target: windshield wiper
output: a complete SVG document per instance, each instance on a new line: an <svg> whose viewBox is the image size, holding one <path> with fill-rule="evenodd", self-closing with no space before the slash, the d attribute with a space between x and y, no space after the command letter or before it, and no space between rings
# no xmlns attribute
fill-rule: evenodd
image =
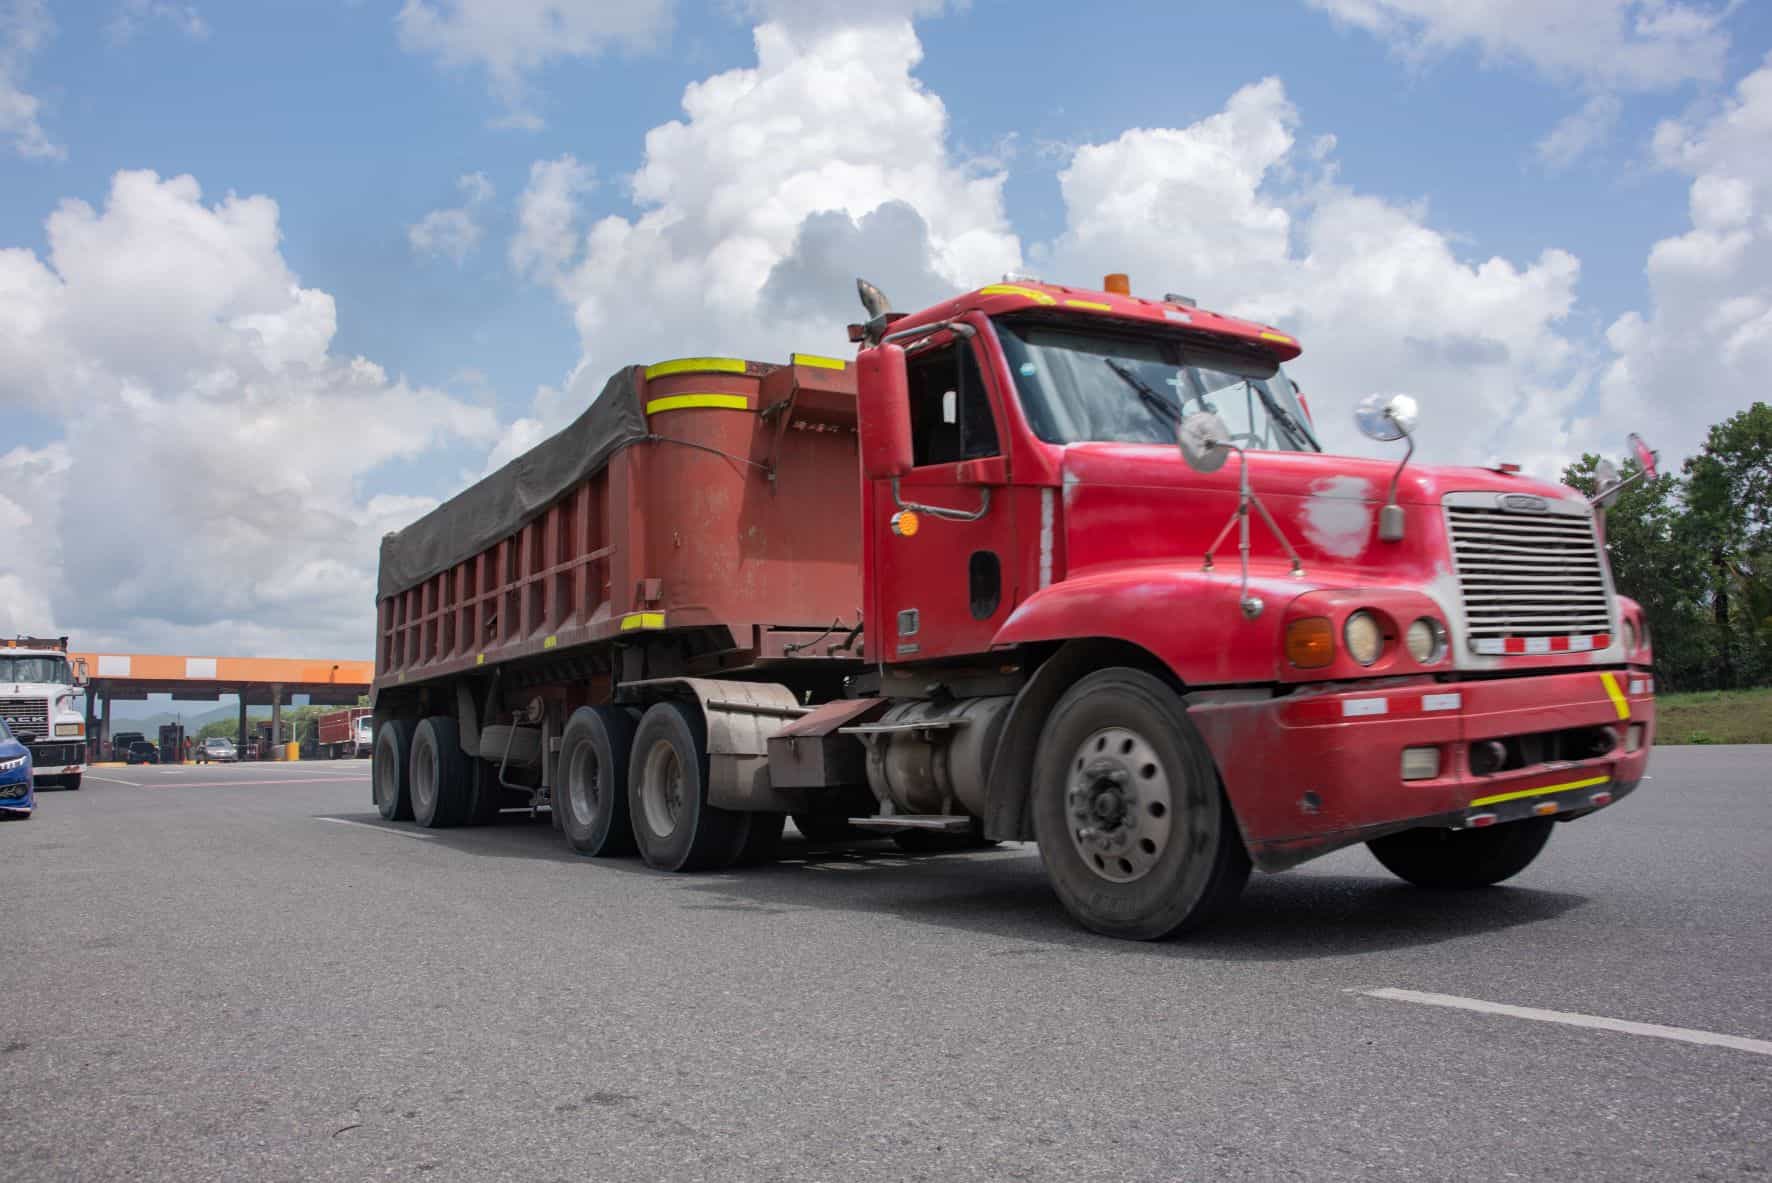
<svg viewBox="0 0 1772 1183"><path fill-rule="evenodd" d="M1136 374L1113 358L1105 358L1105 365L1138 393L1142 400L1168 422L1172 426L1178 426L1183 416L1179 408L1146 383Z"/></svg>
<svg viewBox="0 0 1772 1183"><path fill-rule="evenodd" d="M1285 433L1300 450L1321 451L1320 447L1291 414L1278 404L1264 387L1247 378L1244 383L1263 403L1271 418L1280 424Z"/></svg>

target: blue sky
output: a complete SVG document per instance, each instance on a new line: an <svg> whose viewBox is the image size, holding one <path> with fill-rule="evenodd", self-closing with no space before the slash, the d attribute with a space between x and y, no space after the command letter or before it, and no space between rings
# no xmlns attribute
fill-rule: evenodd
<svg viewBox="0 0 1772 1183"><path fill-rule="evenodd" d="M1005 258L1049 278L1092 284L1106 268L1130 270L1137 285L1268 316L1305 335L1299 378L1340 404L1372 389L1422 388L1444 460L1501 448L1543 468L1640 422L1688 449L1699 431L1665 412L1671 384L1698 359L1728 356L1727 396L1699 413L1716 419L1743 400L1766 347L1750 330L1766 285L1760 228L1739 258L1652 275L1650 255L1664 239L1699 247L1689 193L1726 194L1716 234L1764 219L1767 188L1753 115L1772 37L1770 6L1659 0L1546 0L1538 29L1481 0L1320 0L1223 5L1134 2L1090 9L1038 2L631 0L620 9L656 18L647 34L611 36L603 0L464 0L232 2L0 0L0 85L35 99L36 150L0 121L0 246L39 290L122 316L153 287L108 292L105 253L143 249L156 265L208 276L212 211L231 194L275 201L275 242L253 246L237 284L268 291L288 277L333 302L332 332L293 369L280 355L255 382L243 377L213 312L190 332L215 354L130 356L71 310L66 334L21 327L12 348L43 369L0 370L1 451L18 475L64 491L0 504L0 524L29 520L65 543L60 570L9 575L37 615L146 642L191 644L295 601L252 589L208 603L194 580L82 566L72 559L83 503L107 420L145 433L216 432L234 452L262 447L270 422L291 442L265 475L274 490L321 505L294 558L277 551L282 582L363 590L376 535L570 416L582 392L561 389L582 358L589 377L663 350L837 348L853 293L832 283L824 315L772 316L755 289L796 240L764 216L732 229L719 194L745 194L805 229L824 183L865 261L872 207L901 201L928 225L928 265L910 274L973 284ZM718 111L685 117L685 89L758 67L759 28L780 30L782 49L761 76L782 76L795 131L742 166L700 157L771 113L721 129ZM177 455L116 478L153 482L137 525L172 511L245 557L293 528L239 520L235 474ZM121 170L192 177L200 188L135 219L105 215ZM78 240L93 260L79 282L52 263L47 217L71 198L96 211ZM1158 213L1200 228L1201 240L1108 220L1121 179L1162 189ZM705 304L688 305L662 285L620 294L603 273L651 260L704 276ZM461 259L415 250L411 231L429 212L462 208L477 239ZM549 246L522 220L551 194L530 170L571 157L582 181L553 193L567 223ZM1615 115L1585 149L1547 161L1539 143L1588 103ZM1513 361L1472 384L1409 359L1452 357L1479 336ZM588 232L611 215L636 232L657 216L689 229L685 240L598 247ZM1370 264L1309 245L1313 230L1416 245ZM884 177L874 197L795 155L823 135L827 155ZM1384 326L1361 310L1415 304L1442 290L1458 294L1438 321ZM350 439L374 415L381 430L449 420L418 444ZM361 355L386 371L373 400L342 386L339 367ZM739 240L761 261L752 287L708 261ZM338 424L335 435L268 415L266 393L285 381L285 406ZM878 112L822 103L856 77L881 90ZM523 9L581 32L535 38L497 14ZM357 635L277 624L249 644ZM209 549L191 556L229 587L254 581ZM1709 346L1683 344L1724 306L1742 310ZM684 120L691 145L648 151L649 130ZM922 173L878 158L898 130ZM831 62L833 78L808 82L798 56ZM308 323L260 294L253 314ZM339 450L326 466L301 466L301 448ZM428 41L412 32L415 8L444 31ZM1241 123L1231 146L1213 138L1214 117ZM459 181L475 173L490 193L467 203ZM1412 341L1411 352L1386 354L1363 337ZM163 233L152 219L190 214L183 231ZM1251 263L1217 247L1249 236ZM1483 320L1453 325L1465 306L1490 308ZM810 177L772 190L772 170ZM1220 189L1218 164L1249 183ZM1208 165L1177 165L1201 144ZM185 485L154 474L188 467Z"/></svg>

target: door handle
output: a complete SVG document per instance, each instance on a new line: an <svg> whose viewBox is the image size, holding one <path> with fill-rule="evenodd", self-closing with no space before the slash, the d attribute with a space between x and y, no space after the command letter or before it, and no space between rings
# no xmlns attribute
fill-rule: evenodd
<svg viewBox="0 0 1772 1183"><path fill-rule="evenodd" d="M900 481L898 477L892 477L891 484L894 500L900 510L908 510L940 519L961 522L979 521L988 512L991 502L991 490L987 487L980 489L981 499L979 508L974 511L904 501L900 494Z"/></svg>

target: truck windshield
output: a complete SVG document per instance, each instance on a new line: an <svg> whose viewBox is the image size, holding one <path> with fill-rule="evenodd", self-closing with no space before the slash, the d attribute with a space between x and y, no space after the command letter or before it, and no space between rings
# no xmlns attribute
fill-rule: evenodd
<svg viewBox="0 0 1772 1183"><path fill-rule="evenodd" d="M1206 409L1221 416L1237 444L1261 450L1320 451L1290 380L1275 364L1255 354L1183 340L1179 335L1063 326L1035 321L1002 320L995 325L1024 410L1035 433L1047 443L1093 442L1173 443L1175 415L1162 413L1150 403L1153 392L1183 415Z"/></svg>
<svg viewBox="0 0 1772 1183"><path fill-rule="evenodd" d="M0 682L66 684L70 682L69 667L66 659L60 657L42 656L0 655Z"/></svg>

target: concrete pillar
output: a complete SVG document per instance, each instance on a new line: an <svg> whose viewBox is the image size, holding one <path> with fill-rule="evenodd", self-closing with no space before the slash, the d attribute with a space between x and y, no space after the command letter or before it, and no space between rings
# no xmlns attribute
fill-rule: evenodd
<svg viewBox="0 0 1772 1183"><path fill-rule="evenodd" d="M109 752L109 744L112 731L112 700L110 691L107 687L103 692L102 696L103 710L103 718L100 728L100 750L115 759L115 754Z"/></svg>
<svg viewBox="0 0 1772 1183"><path fill-rule="evenodd" d="M247 704L244 689L241 689L238 700L238 726L236 738L237 754L241 759L245 759L245 747L247 740Z"/></svg>
<svg viewBox="0 0 1772 1183"><path fill-rule="evenodd" d="M281 685L273 684L271 688L271 741L275 759L283 759L281 715L281 700L284 692Z"/></svg>

